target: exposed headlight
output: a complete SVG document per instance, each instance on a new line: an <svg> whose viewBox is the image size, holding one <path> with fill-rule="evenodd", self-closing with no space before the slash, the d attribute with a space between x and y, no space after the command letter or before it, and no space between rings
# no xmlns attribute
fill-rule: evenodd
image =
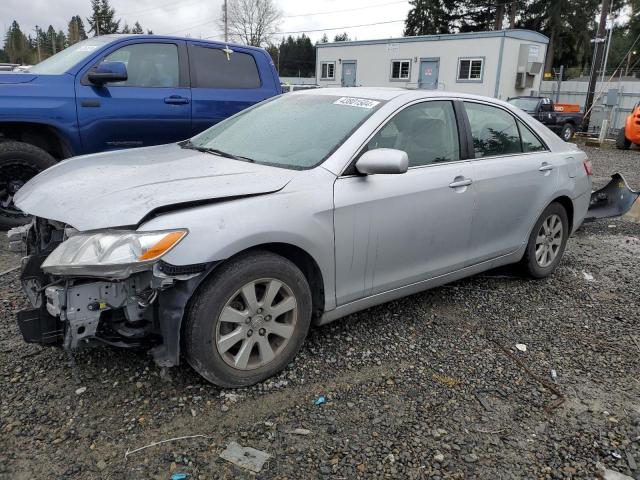
<svg viewBox="0 0 640 480"><path fill-rule="evenodd" d="M97 233L79 233L72 236L57 247L42 264L42 268L45 272L58 275L105 276L116 278L127 278L131 273L149 269L153 263L169 251L187 235L187 230L158 231L152 232L118 231L114 230Z"/></svg>

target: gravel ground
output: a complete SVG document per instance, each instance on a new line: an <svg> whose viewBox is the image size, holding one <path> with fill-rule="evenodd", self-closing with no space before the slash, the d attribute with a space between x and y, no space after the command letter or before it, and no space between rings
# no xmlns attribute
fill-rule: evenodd
<svg viewBox="0 0 640 480"><path fill-rule="evenodd" d="M259 478L594 478L597 463L640 480L640 350L639 313L640 225L620 220L589 223L571 238L563 263L550 279L528 282L507 269L482 275L371 309L313 331L295 362L279 376L252 388L225 392L204 382L186 366L160 371L146 355L105 348L77 352L72 360L61 350L23 344L13 314L26 303L13 272L0 277L0 414L0 479L58 478L169 479L172 473L185 472L196 478L253 478L251 474L217 457L231 440L272 454ZM621 171L633 185L640 188L640 152L588 148L596 173L596 185L602 186L613 171ZM18 261L7 253L5 239L0 246L0 273ZM195 435L130 453L134 449L167 439ZM526 353L515 348L515 344L526 344ZM306 435L291 433L296 429L307 429ZM321 394L327 403L313 404Z"/></svg>

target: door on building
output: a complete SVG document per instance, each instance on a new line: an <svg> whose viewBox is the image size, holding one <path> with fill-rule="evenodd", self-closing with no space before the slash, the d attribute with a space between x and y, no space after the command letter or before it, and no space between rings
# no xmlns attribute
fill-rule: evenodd
<svg viewBox="0 0 640 480"><path fill-rule="evenodd" d="M356 61L342 61L342 87L356 87Z"/></svg>
<svg viewBox="0 0 640 480"><path fill-rule="evenodd" d="M438 85L439 59L421 59L420 63L419 80L418 78L419 83L418 87L421 89L437 89Z"/></svg>

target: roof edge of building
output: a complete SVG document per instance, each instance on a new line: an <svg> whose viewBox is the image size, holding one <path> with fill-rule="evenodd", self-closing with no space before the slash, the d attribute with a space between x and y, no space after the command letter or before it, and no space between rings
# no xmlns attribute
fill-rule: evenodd
<svg viewBox="0 0 640 480"><path fill-rule="evenodd" d="M417 42L426 41L436 41L460 39L468 39L506 37L537 42L547 44L549 43L549 38L541 33L530 30L522 29L504 29L506 30L475 32L465 32L449 34L444 34L413 36L382 39L378 39L355 41L345 41L325 43L317 43L316 47L321 48L364 45Z"/></svg>

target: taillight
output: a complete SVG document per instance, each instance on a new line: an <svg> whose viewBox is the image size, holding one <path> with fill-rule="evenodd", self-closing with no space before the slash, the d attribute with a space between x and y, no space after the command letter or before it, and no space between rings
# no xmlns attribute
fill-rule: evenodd
<svg viewBox="0 0 640 480"><path fill-rule="evenodd" d="M587 176L593 176L593 172L592 165L591 161L589 159L585 159L583 162L583 165L586 172Z"/></svg>

